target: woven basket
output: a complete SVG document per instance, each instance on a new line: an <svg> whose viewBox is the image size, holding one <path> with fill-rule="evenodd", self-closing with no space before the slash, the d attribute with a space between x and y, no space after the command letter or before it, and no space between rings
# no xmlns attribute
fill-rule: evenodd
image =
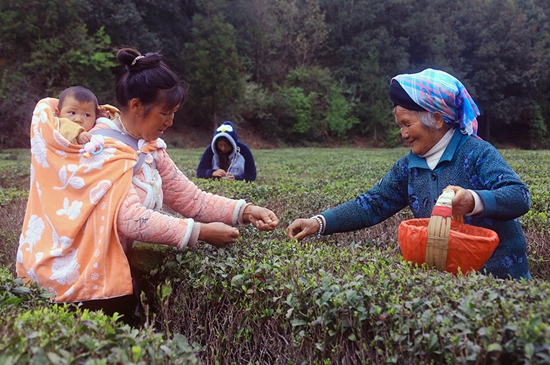
<svg viewBox="0 0 550 365"><path fill-rule="evenodd" d="M456 275L459 271L463 273L471 271L479 271L490 257L499 243L498 235L493 230L464 224L462 216L458 217L452 217L452 200L454 196L454 191L445 189L438 199L430 218L408 220L401 223L398 229L398 241L405 260L420 265L425 263L430 268L434 267L439 270L450 272Z"/></svg>

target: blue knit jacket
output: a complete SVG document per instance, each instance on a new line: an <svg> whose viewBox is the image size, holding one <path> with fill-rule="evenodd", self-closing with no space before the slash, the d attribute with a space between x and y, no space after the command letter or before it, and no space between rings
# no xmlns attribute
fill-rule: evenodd
<svg viewBox="0 0 550 365"><path fill-rule="evenodd" d="M385 176L371 189L354 199L322 213L326 220L325 235L340 232L347 232L371 226L381 222L409 205L415 218L429 218L435 203L444 188L449 185L455 185L477 192L484 204L484 212L478 215L465 217L464 222L471 225L488 228L498 233L500 241L496 249L481 271L486 271L500 278L531 278L528 267L525 238L517 218L527 212L530 207L530 194L527 187L494 147L487 142L456 132L433 172L428 166L425 159L412 153L399 159Z"/></svg>

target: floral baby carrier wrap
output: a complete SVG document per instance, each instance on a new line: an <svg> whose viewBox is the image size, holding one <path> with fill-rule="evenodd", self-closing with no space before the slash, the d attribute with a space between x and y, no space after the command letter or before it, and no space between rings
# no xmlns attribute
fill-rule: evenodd
<svg viewBox="0 0 550 365"><path fill-rule="evenodd" d="M47 98L38 102L33 113L31 128L31 165L29 198L17 254L16 267L18 276L34 281L54 295L57 302L70 302L112 298L132 294L133 289L129 263L117 234L116 223L119 207L132 183L133 169L138 158L135 149L118 139L106 137L101 150L96 153L83 153L82 146L71 144L58 132L59 120L53 113L58 99Z"/></svg>

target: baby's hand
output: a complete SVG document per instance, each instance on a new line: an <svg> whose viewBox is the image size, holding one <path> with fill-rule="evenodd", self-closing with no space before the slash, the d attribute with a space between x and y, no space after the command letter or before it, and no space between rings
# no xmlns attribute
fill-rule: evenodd
<svg viewBox="0 0 550 365"><path fill-rule="evenodd" d="M97 118L102 117L104 117L110 119L110 114L108 110L104 107L102 106L98 106L97 109Z"/></svg>
<svg viewBox="0 0 550 365"><path fill-rule="evenodd" d="M92 134L86 131L82 132L76 137L76 139L78 144L82 144L83 145L87 143L91 140L92 136Z"/></svg>

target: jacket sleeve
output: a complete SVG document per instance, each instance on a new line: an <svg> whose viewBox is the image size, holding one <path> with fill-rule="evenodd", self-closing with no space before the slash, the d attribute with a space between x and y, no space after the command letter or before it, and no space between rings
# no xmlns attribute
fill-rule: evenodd
<svg viewBox="0 0 550 365"><path fill-rule="evenodd" d="M376 185L364 193L359 195L354 199L339 205L322 213L325 218L326 226L323 234L326 235L339 232L348 232L372 226L379 223L392 216L407 206L407 158L402 158L395 162L393 166Z"/></svg>
<svg viewBox="0 0 550 365"><path fill-rule="evenodd" d="M244 144L239 142L240 154L245 160L245 172L241 175L235 175L235 180L244 180L248 182L254 181L257 177L256 168L255 162L251 151L248 146Z"/></svg>
<svg viewBox="0 0 550 365"><path fill-rule="evenodd" d="M73 144L76 144L77 142L76 138L80 133L85 132L85 129L80 125L66 118L59 118L59 131L62 136Z"/></svg>
<svg viewBox="0 0 550 365"><path fill-rule="evenodd" d="M117 228L119 235L135 240L145 242L171 245L181 249L189 244L194 245L197 239L200 229L200 225L195 223L192 219L182 219L165 214L146 208L141 204L139 196L133 185L130 188L119 209L117 217Z"/></svg>
<svg viewBox="0 0 550 365"><path fill-rule="evenodd" d="M241 210L247 203L243 200L235 200L202 191L194 183L189 180L173 162L164 149L159 149L156 161L158 171L162 180L162 188L164 196L164 203L186 218L191 218L196 221L205 223L214 222L220 222L235 226L239 225Z"/></svg>
<svg viewBox="0 0 550 365"><path fill-rule="evenodd" d="M202 156L198 166L196 170L197 176L199 178L212 178L212 172L213 174L214 170L212 167L213 152L210 146L208 146L205 150Z"/></svg>
<svg viewBox="0 0 550 365"><path fill-rule="evenodd" d="M469 181L472 189L478 194L483 202L484 207L484 211L474 217L489 218L500 220L508 220L516 218L528 212L530 208L530 193L527 186L523 183L515 172L506 162L499 152L493 146L489 146L484 149L482 154L470 159L463 164L470 169Z"/></svg>

